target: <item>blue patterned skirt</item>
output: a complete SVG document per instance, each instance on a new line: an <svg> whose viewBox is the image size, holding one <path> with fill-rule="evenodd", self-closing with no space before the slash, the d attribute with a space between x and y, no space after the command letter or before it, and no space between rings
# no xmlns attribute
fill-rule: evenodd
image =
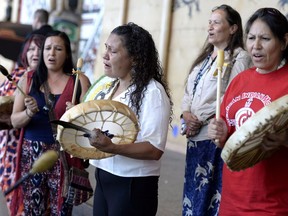
<svg viewBox="0 0 288 216"><path fill-rule="evenodd" d="M222 177L222 173L223 161L220 156L221 152L221 149L216 147L216 146L211 140L197 141L193 141L188 138L186 157L185 176L184 180L183 203L182 216L217 216L218 214L221 197Z"/></svg>

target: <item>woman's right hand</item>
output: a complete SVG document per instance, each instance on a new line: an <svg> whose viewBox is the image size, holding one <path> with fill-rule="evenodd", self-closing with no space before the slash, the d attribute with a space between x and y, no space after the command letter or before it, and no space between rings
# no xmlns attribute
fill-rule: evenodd
<svg viewBox="0 0 288 216"><path fill-rule="evenodd" d="M32 116L37 112L39 111L37 102L36 102L35 98L31 97L32 96L27 96L26 98L25 96L24 103L24 104L26 108L27 109L31 112L29 113L33 115Z"/></svg>
<svg viewBox="0 0 288 216"><path fill-rule="evenodd" d="M219 140L216 142L215 143L218 147L223 148L224 145L226 140L227 140L228 133L228 129L226 124L224 120L220 118L221 119L217 120L215 118L211 119L208 125L208 137L215 140Z"/></svg>
<svg viewBox="0 0 288 216"><path fill-rule="evenodd" d="M188 111L184 111L183 114L183 118L186 125L186 136L187 138L193 136L197 135L199 132L202 126L202 122L198 120L197 116Z"/></svg>
<svg viewBox="0 0 288 216"><path fill-rule="evenodd" d="M285 129L280 132L276 133L275 132L271 133L266 133L261 144L262 149L267 152L276 150L283 146L287 148L288 148L288 129Z"/></svg>

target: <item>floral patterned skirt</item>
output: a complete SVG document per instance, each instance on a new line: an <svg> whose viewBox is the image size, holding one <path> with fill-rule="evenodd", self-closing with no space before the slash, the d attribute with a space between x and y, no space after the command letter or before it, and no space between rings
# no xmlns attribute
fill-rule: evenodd
<svg viewBox="0 0 288 216"><path fill-rule="evenodd" d="M199 141L193 141L188 138L186 157L185 175L184 182L183 202L182 215L185 216L217 216L218 214L221 197L222 179L222 173L223 161L220 156L221 152L221 149L216 147L216 146L211 140Z"/></svg>
<svg viewBox="0 0 288 216"><path fill-rule="evenodd" d="M16 153L20 130L11 129L9 130L1 130L0 133L0 186L2 191L5 191L11 186L15 183L16 160ZM10 210L11 197L13 193L10 193L5 197L7 201L7 206Z"/></svg>

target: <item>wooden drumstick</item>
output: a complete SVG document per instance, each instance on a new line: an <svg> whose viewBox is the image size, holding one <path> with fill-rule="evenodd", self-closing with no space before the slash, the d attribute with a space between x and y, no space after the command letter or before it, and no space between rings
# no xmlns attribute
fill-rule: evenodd
<svg viewBox="0 0 288 216"><path fill-rule="evenodd" d="M79 79L79 73L81 73L81 69L83 65L83 59L81 58L79 58L77 62L76 71L73 69L72 73L77 75L76 76L74 88L72 99L72 104L75 105L75 103L77 91Z"/></svg>
<svg viewBox="0 0 288 216"><path fill-rule="evenodd" d="M224 50L218 50L217 55L217 75L218 73L217 80L217 87L216 104L216 119L219 120L220 118L220 114L221 96L221 83L222 73L222 69L224 62ZM216 143L219 143L219 140L215 140Z"/></svg>
<svg viewBox="0 0 288 216"><path fill-rule="evenodd" d="M218 73L217 82L217 88L216 105L216 119L218 120L220 117L220 112L221 96L221 81L222 73L222 69L224 62L224 51L222 50L218 50L217 57L217 69Z"/></svg>
<svg viewBox="0 0 288 216"><path fill-rule="evenodd" d="M27 95L25 93L17 84L13 79L11 75L9 74L7 70L4 66L0 65L0 70L2 74L8 78L8 80L12 82L19 90L26 98Z"/></svg>
<svg viewBox="0 0 288 216"><path fill-rule="evenodd" d="M20 185L22 182L32 175L33 175L36 173L40 173L50 169L50 167L51 169L58 159L58 153L54 150L49 150L45 152L33 163L33 164L31 169L30 169L29 173L27 173L21 178L11 187L7 189L4 193L5 197L7 195Z"/></svg>

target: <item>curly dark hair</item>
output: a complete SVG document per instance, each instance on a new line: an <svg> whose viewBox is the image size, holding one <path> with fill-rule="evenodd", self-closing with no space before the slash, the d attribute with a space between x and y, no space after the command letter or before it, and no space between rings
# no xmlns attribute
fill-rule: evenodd
<svg viewBox="0 0 288 216"><path fill-rule="evenodd" d="M128 54L133 60L131 76L131 82L130 86L135 86L135 89L131 93L130 100L131 106L136 109L136 115L139 116L140 109L144 95L145 91L147 90L147 86L152 79L154 79L159 82L163 86L170 101L171 106L171 110L170 123L172 120L172 108L173 104L171 98L169 89L167 83L164 78L163 69L160 63L159 58L158 52L151 34L146 30L134 23L130 22L130 23L117 27L110 33L120 36L122 40L124 46L127 50Z"/></svg>

